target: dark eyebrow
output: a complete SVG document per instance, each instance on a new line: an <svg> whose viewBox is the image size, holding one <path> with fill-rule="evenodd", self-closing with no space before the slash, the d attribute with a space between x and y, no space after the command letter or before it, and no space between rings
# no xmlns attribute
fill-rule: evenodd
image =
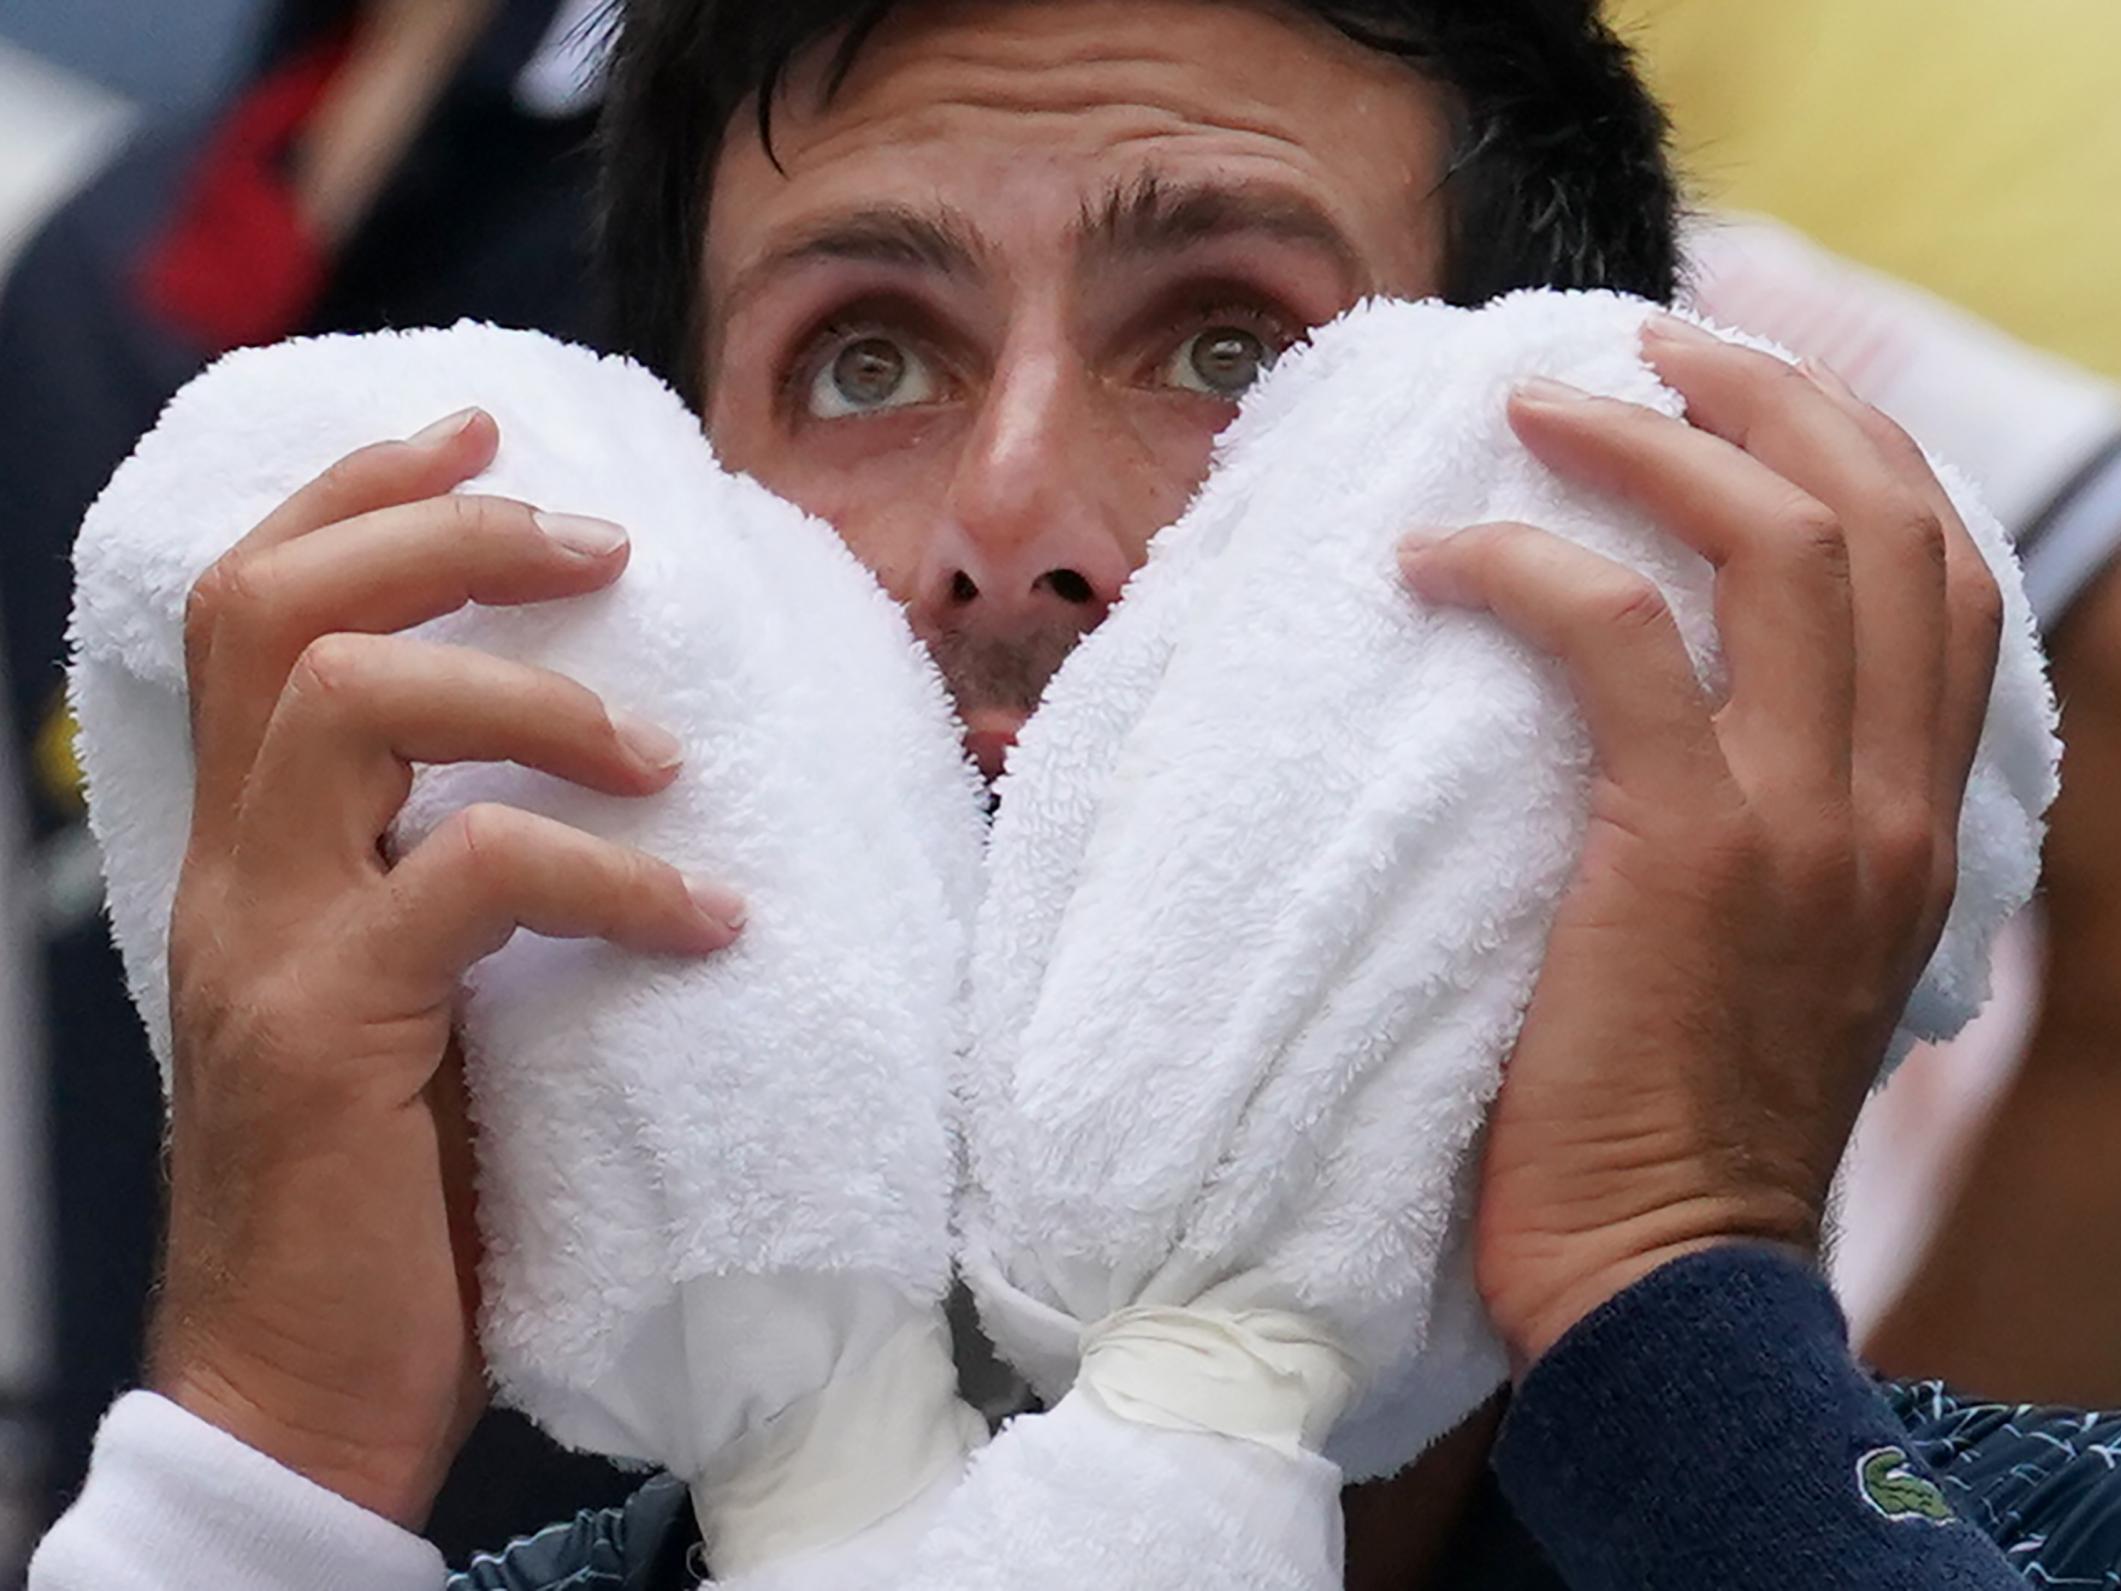
<svg viewBox="0 0 2121 1591"><path fill-rule="evenodd" d="M1100 202L1085 205L1076 227L1085 255L1114 259L1124 255L1174 254L1192 245L1245 234L1263 234L1307 245L1330 256L1352 288L1368 277L1352 242L1324 209L1301 194L1276 185L1173 182L1152 172L1110 189Z"/></svg>
<svg viewBox="0 0 2121 1591"><path fill-rule="evenodd" d="M776 243L737 272L718 307L718 318L725 319L768 282L795 266L814 261L838 260L902 266L954 277L976 275L987 252L983 238L958 213L946 208L928 212L900 205L876 205L829 217Z"/></svg>

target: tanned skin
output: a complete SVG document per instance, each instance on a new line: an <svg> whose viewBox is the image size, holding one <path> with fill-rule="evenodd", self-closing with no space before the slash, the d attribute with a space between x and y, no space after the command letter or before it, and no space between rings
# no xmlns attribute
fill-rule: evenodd
<svg viewBox="0 0 2121 1591"><path fill-rule="evenodd" d="M935 647L990 770L1070 644L1099 620L1198 482L1234 401L1217 383L1370 292L1421 296L1440 281L1445 107L1434 85L1306 15L1240 0L1058 0L913 6L892 18L828 102L804 69L777 110L776 168L741 110L716 170L706 251L708 426L724 459L831 521ZM1736 1240L1814 1247L1832 1172L1895 1017L1940 931L1954 876L1952 837L1997 650L1999 594L1918 450L1836 381L1662 325L1645 347L1695 423L1538 384L1511 402L1516 434L1547 465L1635 504L1715 563L1731 696L1705 700L1656 590L1623 569L1532 526L1407 527L1407 598L1484 611L1560 663L1590 724L1599 764L1588 841L1493 1120L1480 1190L1478 1283L1522 1370L1595 1307L1674 1257ZM557 677L395 634L460 603L560 600L625 578L624 536L492 498L443 496L493 458L497 428L478 413L357 453L285 505L201 581L188 626L199 799L171 944L177 1050L169 1245L152 1384L260 1450L394 1520L420 1522L481 1399L449 1027L460 974L519 925L672 955L712 955L742 929L742 902L659 862L505 808L467 811L391 867L377 851L417 762L510 758L624 796L660 791L686 751ZM1356 1553L1354 1573L1417 1585L1488 1440L1479 1428L1438 1450L1431 1525Z"/></svg>

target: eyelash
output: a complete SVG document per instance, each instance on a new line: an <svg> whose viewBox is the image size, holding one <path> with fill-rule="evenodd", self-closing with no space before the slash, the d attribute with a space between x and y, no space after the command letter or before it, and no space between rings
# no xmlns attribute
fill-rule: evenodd
<svg viewBox="0 0 2121 1591"><path fill-rule="evenodd" d="M891 321L881 315L848 314L843 310L822 321L800 341L798 354L790 361L779 382L778 400L790 413L800 410L806 395L830 356L848 344L870 335L904 336L924 358L935 359L926 340L904 329L895 329Z"/></svg>
<svg viewBox="0 0 2121 1591"><path fill-rule="evenodd" d="M1161 359L1190 337L1217 326L1237 325L1258 335L1277 357L1294 345L1303 335L1288 319L1252 301L1234 299L1205 300L1165 326Z"/></svg>
<svg viewBox="0 0 2121 1591"><path fill-rule="evenodd" d="M802 339L778 384L778 401L790 411L798 409L829 356L849 343L871 335L903 336L921 356L948 370L948 364L936 356L930 340L905 327L904 318L877 313L852 315L843 310L826 318ZM1162 322L1159 352L1151 356L1144 369L1153 370L1188 338L1218 325L1240 325L1260 336L1278 358L1304 335L1286 317L1249 298L1219 297L1198 299L1193 306Z"/></svg>

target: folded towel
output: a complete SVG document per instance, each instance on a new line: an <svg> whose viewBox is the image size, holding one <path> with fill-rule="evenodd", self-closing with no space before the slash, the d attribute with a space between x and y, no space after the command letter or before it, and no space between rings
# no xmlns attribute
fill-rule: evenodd
<svg viewBox="0 0 2121 1591"><path fill-rule="evenodd" d="M485 1309L480 1333L499 1394L569 1445L669 1467L692 1481L718 1567L738 1573L841 1543L954 1477L985 1428L959 1401L938 1303L947 1280L954 1149L945 1109L960 1034L967 931L980 886L985 796L963 756L942 683L899 612L828 528L717 466L690 412L639 368L522 334L466 324L450 331L308 341L228 357L180 394L89 515L78 550L74 686L95 831L105 851L113 926L165 1076L170 1058L166 931L191 801L181 615L192 583L238 536L339 455L474 403L500 421L500 458L473 488L616 521L632 533L632 565L612 590L576 601L516 609L466 608L421 633L558 670L682 736L690 757L675 787L643 802L601 796L511 765L424 768L392 842L407 846L460 806L491 799L555 817L740 889L753 913L735 949L698 963L522 934L473 971L462 1021L479 1154Z"/></svg>
<svg viewBox="0 0 2121 1591"><path fill-rule="evenodd" d="M488 1352L503 1394L571 1443L671 1466L692 1479L718 1570L754 1586L1337 1586L1340 1480L1393 1472L1486 1397L1503 1372L1469 1277L1470 1154L1579 843L1589 747L1554 670L1480 617L1423 611L1395 581L1391 545L1411 525L1531 519L1645 570L1665 588L1706 679L1716 675L1707 568L1641 521L1548 477L1507 434L1503 394L1534 373L1679 412L1634 353L1644 305L1605 296L1526 295L1479 313L1379 303L1345 316L1253 394L1197 503L1050 689L1007 778L975 943L964 1257L991 1333L1057 1407L1013 1426L952 1493L977 1424L954 1399L938 1316L950 1167L944 1103L967 912L979 886L977 802L937 683L896 615L827 530L717 469L683 407L631 367L489 329L298 345L232 359L184 394L93 513L81 547L75 683L117 937L166 1068L166 924L188 809L180 611L196 574L303 479L356 444L477 401L502 420L503 456L477 487L617 520L634 532L634 567L612 593L540 610L466 610L427 633L557 668L687 736L695 761L665 797L621 803L512 768L425 769L396 839L407 844L469 800L503 799L645 848L744 889L755 915L738 951L688 967L522 935L476 971L464 1016L482 1157ZM2004 584L2012 620L1964 827L1961 890L1944 942L1895 1044L1953 1029L1982 997L1987 930L2029 891L2054 768L2053 708L2001 533L1950 483Z"/></svg>
<svg viewBox="0 0 2121 1591"><path fill-rule="evenodd" d="M1055 678L1004 779L974 951L965 1265L991 1336L1055 1408L1012 1424L978 1459L923 1550L919 1586L1338 1586L1338 1481L1395 1472L1496 1390L1505 1364L1473 1289L1468 1245L1475 1145L1584 832L1590 744L1557 671L1484 616L1424 609L1397 581L1393 545L1409 528L1517 519L1552 529L1647 574L1664 590L1706 683L1718 681L1709 567L1637 514L1566 484L1533 461L1507 428L1506 394L1522 378L1543 374L1675 415L1683 408L1637 354L1645 303L1612 296L1534 293L1470 313L1434 304L1371 303L1322 331L1249 397L1195 506L1161 538L1125 600ZM1984 998L1988 939L2034 886L2041 816L2056 786L2055 714L2015 565L1998 525L1948 473L1946 483L2003 586L2009 611L2002 661L1964 817L1958 903L1893 1048L1957 1029Z"/></svg>

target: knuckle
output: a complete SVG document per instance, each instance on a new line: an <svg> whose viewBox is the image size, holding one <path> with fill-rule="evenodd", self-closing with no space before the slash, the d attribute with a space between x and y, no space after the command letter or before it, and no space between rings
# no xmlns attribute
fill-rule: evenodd
<svg viewBox="0 0 2121 1591"><path fill-rule="evenodd" d="M1485 564L1495 559L1511 544L1519 527L1500 523L1484 523L1456 531L1437 545L1438 556L1456 565L1464 566Z"/></svg>
<svg viewBox="0 0 2121 1591"><path fill-rule="evenodd" d="M631 881L645 900L654 902L660 910L685 909L688 904L688 897L678 870L661 859L639 851L632 851L630 865Z"/></svg>
<svg viewBox="0 0 2121 1591"><path fill-rule="evenodd" d="M183 619L183 640L189 667L194 676L192 683L197 686L196 672L210 647L224 600L214 570L209 570L191 589L187 595Z"/></svg>
<svg viewBox="0 0 2121 1591"><path fill-rule="evenodd" d="M1651 444L1662 438L1676 422L1659 411L1637 403L1602 397L1594 399L1585 407L1605 424L1620 432L1625 433L1640 444Z"/></svg>
<svg viewBox="0 0 2121 1591"><path fill-rule="evenodd" d="M1490 521L1471 527L1453 538L1460 545L1481 556L1505 556L1536 543L1543 534L1528 524L1515 521Z"/></svg>
<svg viewBox="0 0 2121 1591"><path fill-rule="evenodd" d="M229 560L225 557L206 570L193 584L187 595L185 610L185 626L188 633L210 628L220 608L226 602L225 569Z"/></svg>
<svg viewBox="0 0 2121 1591"><path fill-rule="evenodd" d="M210 632L232 613L257 602L256 577L247 560L232 551L213 564L194 584L187 598L185 619L187 631Z"/></svg>
<svg viewBox="0 0 2121 1591"><path fill-rule="evenodd" d="M495 802L478 802L462 808L444 824L449 844L474 886L491 888L504 876L524 837L524 819L517 810Z"/></svg>
<svg viewBox="0 0 2121 1591"><path fill-rule="evenodd" d="M1917 471L1926 476L1932 473L1928 458L1910 433L1890 416L1872 404L1863 404L1859 417L1862 427L1871 440L1892 460L1905 469Z"/></svg>
<svg viewBox="0 0 2121 1591"><path fill-rule="evenodd" d="M340 496L361 485L375 459L374 448L361 448L343 458L335 458L316 479L316 484L325 490L326 496Z"/></svg>
<svg viewBox="0 0 2121 1591"><path fill-rule="evenodd" d="M617 848L604 858L606 865L599 869L607 885L596 892L596 931L607 936L617 931L628 917L659 915L668 903L655 860L636 850Z"/></svg>
<svg viewBox="0 0 2121 1591"><path fill-rule="evenodd" d="M539 670L530 676L524 687L524 706L528 712L565 727L575 734L600 741L617 741L617 727L601 697L587 686L555 671Z"/></svg>
<svg viewBox="0 0 2121 1591"><path fill-rule="evenodd" d="M1798 496L1782 513L1783 540L1790 553L1797 558L1838 571L1846 571L1848 559L1847 537L1841 519L1832 509L1807 494Z"/></svg>
<svg viewBox="0 0 2121 1591"><path fill-rule="evenodd" d="M300 690L330 699L358 689L369 673L374 649L373 638L353 633L333 632L315 638L304 647L295 664L292 679Z"/></svg>
<svg viewBox="0 0 2121 1591"><path fill-rule="evenodd" d="M1747 350L1752 368L1757 373L1765 398L1776 405L1794 409L1815 407L1823 397L1815 380L1802 366L1755 350Z"/></svg>
<svg viewBox="0 0 2121 1591"><path fill-rule="evenodd" d="M488 517L484 499L476 496L452 493L435 500L438 510L446 519L450 529L460 534L478 535L487 527Z"/></svg>
<svg viewBox="0 0 2121 1591"><path fill-rule="evenodd" d="M1945 565L1947 545L1944 522L1936 507L1919 493L1910 489L1896 493L1884 506L1882 516L1898 542L1908 550L1919 554L1941 572Z"/></svg>
<svg viewBox="0 0 2121 1591"><path fill-rule="evenodd" d="M529 511L524 505L498 497L460 493L449 495L439 500L448 506L452 527L458 534L488 542L520 543L531 530Z"/></svg>
<svg viewBox="0 0 2121 1591"><path fill-rule="evenodd" d="M1704 823L1699 830L1700 849L1697 865L1712 894L1723 899L1755 898L1772 874L1774 839L1757 815L1744 811L1728 815L1721 821Z"/></svg>
<svg viewBox="0 0 2121 1591"><path fill-rule="evenodd" d="M335 521L366 501L378 485L403 477L416 461L416 456L401 443L381 442L364 446L337 459L320 474L304 497L314 507L310 516L318 527Z"/></svg>
<svg viewBox="0 0 2121 1591"><path fill-rule="evenodd" d="M1926 900L1936 878L1938 858L1938 835L1928 812L1910 802L1873 818L1866 844L1870 872L1888 903L1910 908Z"/></svg>
<svg viewBox="0 0 2121 1591"><path fill-rule="evenodd" d="M1719 345L1713 348L1703 346L1704 357L1713 357L1727 374L1725 378L1746 389L1764 388L1788 367L1786 361L1720 333L1711 332Z"/></svg>
<svg viewBox="0 0 2121 1591"><path fill-rule="evenodd" d="M1639 633L1665 629L1672 621L1663 593L1654 582L1641 575L1625 573L1615 576L1587 600L1585 617L1598 629L1617 629Z"/></svg>
<svg viewBox="0 0 2121 1591"><path fill-rule="evenodd" d="M182 629L183 648L189 682L196 691L203 683L200 672L207 659L227 636L241 639L266 627L271 606L254 562L232 551L201 576L187 594Z"/></svg>
<svg viewBox="0 0 2121 1591"><path fill-rule="evenodd" d="M317 484L326 500L337 500L357 493L374 471L384 451L379 445L362 448L340 458L327 467L318 478Z"/></svg>
<svg viewBox="0 0 2121 1591"><path fill-rule="evenodd" d="M1984 561L1978 561L1962 580L1956 598L1958 617L1984 643L1993 647L2002 630L2006 615L2005 601L2001 587L1994 574Z"/></svg>
<svg viewBox="0 0 2121 1591"><path fill-rule="evenodd" d="M379 439L349 451L328 467L320 478L320 484L364 493L381 479L399 480L417 473L427 457L419 449L403 439Z"/></svg>
<svg viewBox="0 0 2121 1591"><path fill-rule="evenodd" d="M1823 809L1782 836L1781 847L1789 871L1811 898L1838 900L1851 893L1856 871L1855 849L1846 812L1837 805Z"/></svg>
<svg viewBox="0 0 2121 1591"><path fill-rule="evenodd" d="M615 938L630 924L656 915L663 903L652 857L625 847L600 842L585 849L573 879L579 909L589 931L599 938Z"/></svg>

